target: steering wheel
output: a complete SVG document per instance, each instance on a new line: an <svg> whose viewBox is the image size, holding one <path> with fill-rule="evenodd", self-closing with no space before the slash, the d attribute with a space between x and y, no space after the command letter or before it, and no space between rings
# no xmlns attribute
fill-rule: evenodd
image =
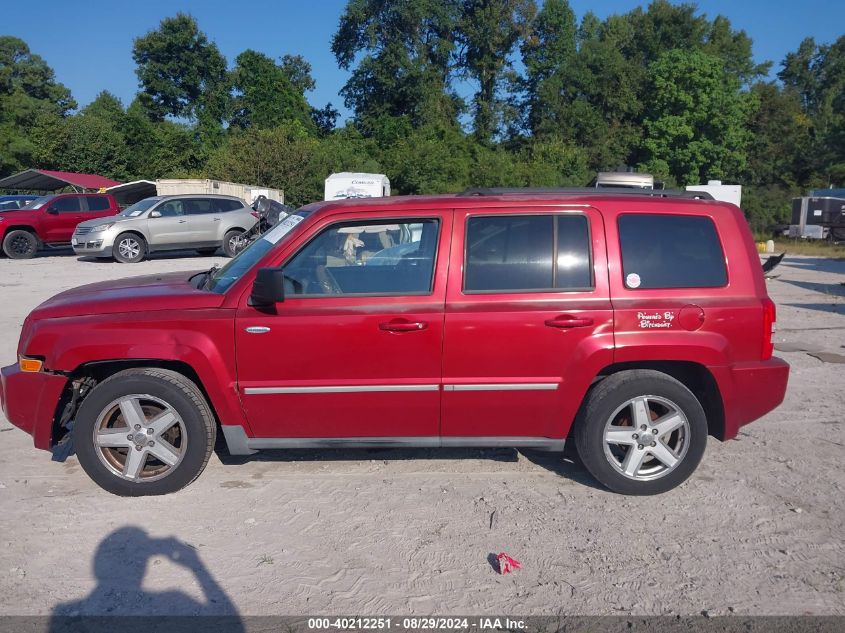
<svg viewBox="0 0 845 633"><path fill-rule="evenodd" d="M323 265L316 267L316 275L319 287L324 294L341 294L344 292L337 281L327 267Z"/></svg>

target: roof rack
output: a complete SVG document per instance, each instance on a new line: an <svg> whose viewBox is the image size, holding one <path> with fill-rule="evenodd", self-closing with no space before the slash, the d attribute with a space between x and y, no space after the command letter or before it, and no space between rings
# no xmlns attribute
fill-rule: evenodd
<svg viewBox="0 0 845 633"><path fill-rule="evenodd" d="M522 188L501 188L497 187L489 188L469 188L456 195L461 196L492 196L510 194L566 194L634 196L715 200L710 193L698 191L643 189L611 187L534 188L530 187Z"/></svg>

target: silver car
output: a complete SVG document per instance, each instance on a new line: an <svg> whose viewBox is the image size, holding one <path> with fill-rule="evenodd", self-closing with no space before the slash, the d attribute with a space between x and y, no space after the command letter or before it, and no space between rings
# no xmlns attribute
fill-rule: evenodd
<svg viewBox="0 0 845 633"><path fill-rule="evenodd" d="M227 256L234 256L239 235L252 227L258 220L243 200L232 196L192 194L188 195L156 196L144 199L129 207L117 215L83 222L76 227L71 243L76 254L114 259L126 263L140 262L149 252L186 249L194 249L204 255L214 254L220 247Z"/></svg>

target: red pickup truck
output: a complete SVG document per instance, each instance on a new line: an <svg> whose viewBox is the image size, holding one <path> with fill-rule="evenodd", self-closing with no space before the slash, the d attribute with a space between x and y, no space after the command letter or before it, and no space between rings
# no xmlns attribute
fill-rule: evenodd
<svg viewBox="0 0 845 633"><path fill-rule="evenodd" d="M4 213L0 211L0 242L3 251L8 257L16 259L26 259L34 257L40 248L70 247L71 237L77 225L84 221L117 214L120 210L115 198L109 194L88 194L70 193L44 196L38 198L19 210Z"/></svg>
<svg viewBox="0 0 845 633"><path fill-rule="evenodd" d="M594 192L516 193L389 198L314 203L284 219L223 268L189 274L180 272L98 283L61 293L34 309L22 326L17 363L3 369L0 396L7 419L33 436L36 448L49 449L71 435L81 466L104 489L120 495L164 494L184 487L202 473L220 431L232 455L272 448L498 446L560 450L571 438L590 473L611 489L624 494L655 494L675 487L691 475L702 457L708 434L727 441L739 428L779 406L785 395L789 366L772 355L775 317L749 227L737 206L662 192Z"/></svg>

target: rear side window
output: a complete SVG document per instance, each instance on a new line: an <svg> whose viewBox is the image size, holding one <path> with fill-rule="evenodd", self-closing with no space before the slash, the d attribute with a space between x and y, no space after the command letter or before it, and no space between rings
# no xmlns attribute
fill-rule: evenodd
<svg viewBox="0 0 845 633"><path fill-rule="evenodd" d="M108 210L110 207L109 199L105 196L87 196L86 199L89 211L101 211Z"/></svg>
<svg viewBox="0 0 845 633"><path fill-rule="evenodd" d="M233 211L238 209L243 208L244 205L234 200L222 199L216 202L216 207L218 212L226 212Z"/></svg>
<svg viewBox="0 0 845 633"><path fill-rule="evenodd" d="M672 215L638 214L620 216L618 222L623 264L623 276L626 287L648 289L723 287L727 284L727 274L723 250L713 221L709 217Z"/></svg>
<svg viewBox="0 0 845 633"><path fill-rule="evenodd" d="M587 289L592 287L589 231L586 217L581 215L531 215L471 217L467 225L464 292L513 292Z"/></svg>
<svg viewBox="0 0 845 633"><path fill-rule="evenodd" d="M184 200L184 207L188 215L202 215L216 212L216 201L213 199L201 198L199 199L190 199Z"/></svg>
<svg viewBox="0 0 845 633"><path fill-rule="evenodd" d="M78 212L81 210L80 199L78 196L67 196L56 199L53 203L50 204L50 208L59 211L60 213L71 212Z"/></svg>

